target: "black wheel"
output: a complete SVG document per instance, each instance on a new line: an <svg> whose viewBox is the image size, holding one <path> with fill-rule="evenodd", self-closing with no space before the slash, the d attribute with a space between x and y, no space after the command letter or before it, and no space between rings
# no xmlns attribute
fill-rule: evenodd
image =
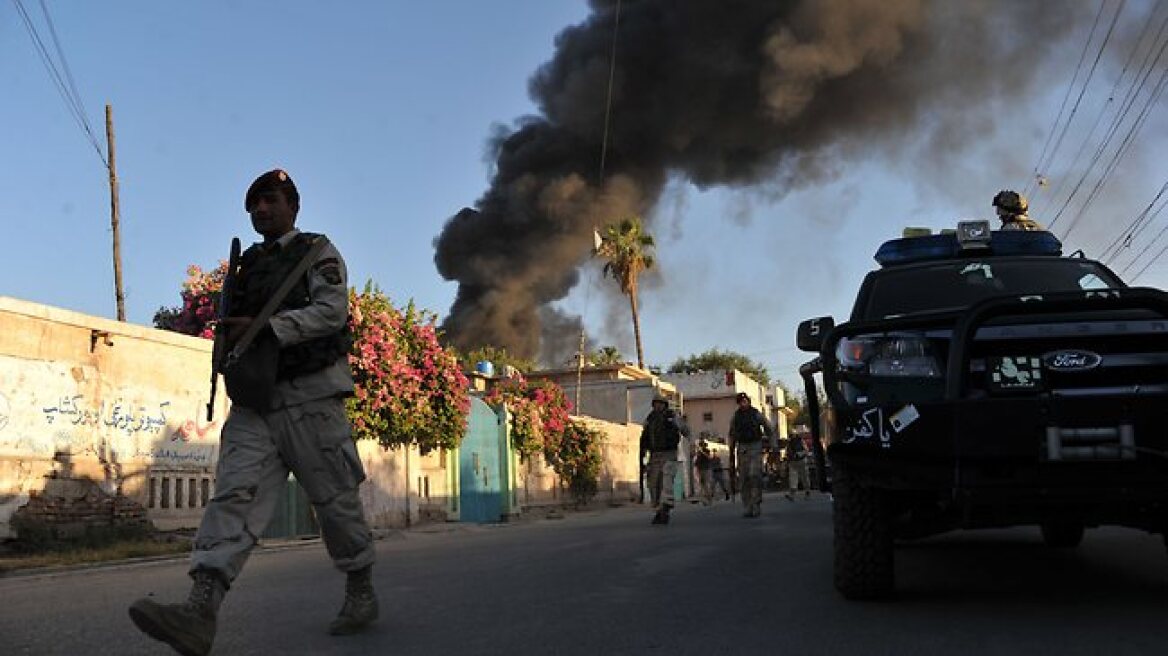
<svg viewBox="0 0 1168 656"><path fill-rule="evenodd" d="M890 596L894 588L894 544L890 510L887 492L860 484L845 466L836 462L833 473L834 571L834 586L848 599L878 599Z"/></svg>
<svg viewBox="0 0 1168 656"><path fill-rule="evenodd" d="M1048 547L1057 548L1075 548L1081 543L1085 529L1082 524L1063 522L1051 522L1041 525L1041 531L1044 542Z"/></svg>

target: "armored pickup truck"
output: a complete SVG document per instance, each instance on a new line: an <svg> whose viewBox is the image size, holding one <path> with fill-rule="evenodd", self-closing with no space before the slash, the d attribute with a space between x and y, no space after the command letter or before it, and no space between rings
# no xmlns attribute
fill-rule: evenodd
<svg viewBox="0 0 1168 656"><path fill-rule="evenodd" d="M1052 549L1077 547L1088 528L1114 524L1164 534L1168 527L1168 293L1129 286L1104 265L1079 255L1063 256L1060 240L1047 231L991 231L988 221L961 222L956 231L890 240L874 256L880 267L863 278L849 319L837 326L831 316L807 320L798 327L797 346L817 355L801 368L812 418L817 460L830 462L832 473L835 587L847 598L870 600L893 593L895 543L953 530L1033 525ZM817 375L821 378L824 403L819 402Z"/></svg>

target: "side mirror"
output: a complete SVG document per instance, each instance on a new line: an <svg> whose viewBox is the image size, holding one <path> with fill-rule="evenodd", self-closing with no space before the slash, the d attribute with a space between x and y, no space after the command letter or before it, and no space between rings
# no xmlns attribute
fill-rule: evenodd
<svg viewBox="0 0 1168 656"><path fill-rule="evenodd" d="M798 326L796 339L797 347L803 351L818 353L821 349L824 338L835 326L833 318L828 316L803 321Z"/></svg>

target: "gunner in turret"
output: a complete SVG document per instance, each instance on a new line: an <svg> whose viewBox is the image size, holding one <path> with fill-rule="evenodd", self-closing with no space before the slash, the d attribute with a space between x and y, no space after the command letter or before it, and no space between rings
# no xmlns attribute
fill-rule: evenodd
<svg viewBox="0 0 1168 656"><path fill-rule="evenodd" d="M992 204L996 208L997 215L1002 222L1000 230L1016 230L1039 231L1046 229L1027 215L1028 205L1026 198L1022 195L1012 190L1002 190L995 195Z"/></svg>

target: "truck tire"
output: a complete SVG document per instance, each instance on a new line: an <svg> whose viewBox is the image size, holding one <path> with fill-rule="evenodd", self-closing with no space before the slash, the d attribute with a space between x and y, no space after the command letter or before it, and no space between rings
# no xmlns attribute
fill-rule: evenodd
<svg viewBox="0 0 1168 656"><path fill-rule="evenodd" d="M890 596L894 589L894 541L887 492L860 484L847 467L836 462L833 473L834 572L835 587L846 598L855 600L878 599Z"/></svg>
<svg viewBox="0 0 1168 656"><path fill-rule="evenodd" d="M1063 522L1049 522L1041 525L1041 531L1044 542L1050 548L1074 548L1080 544L1084 535L1085 528L1082 524Z"/></svg>

